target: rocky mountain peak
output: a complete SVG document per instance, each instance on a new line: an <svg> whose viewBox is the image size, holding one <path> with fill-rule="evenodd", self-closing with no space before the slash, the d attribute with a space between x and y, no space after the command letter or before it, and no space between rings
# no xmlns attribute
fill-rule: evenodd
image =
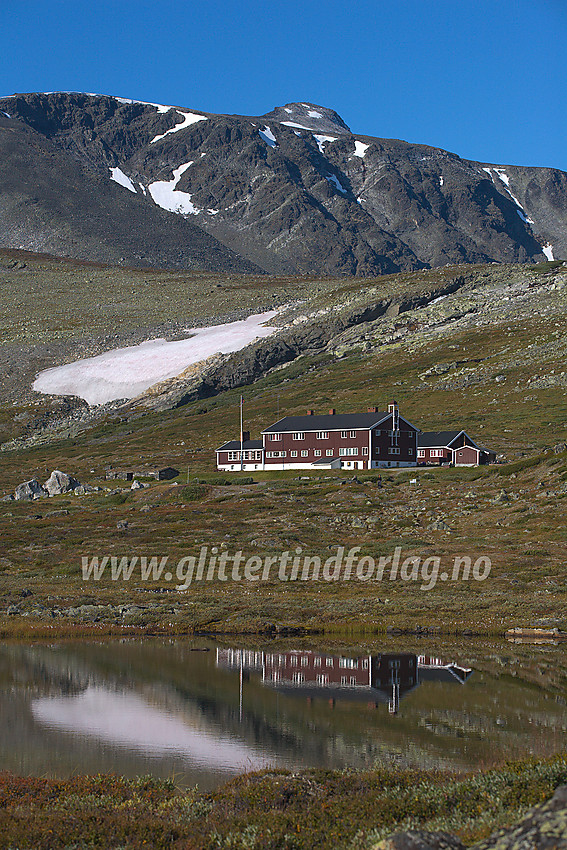
<svg viewBox="0 0 567 850"><path fill-rule="evenodd" d="M350 134L351 130L336 111L329 108L306 102L289 103L281 107L276 107L261 118L278 122L289 126L306 129L318 133L331 133L337 135Z"/></svg>

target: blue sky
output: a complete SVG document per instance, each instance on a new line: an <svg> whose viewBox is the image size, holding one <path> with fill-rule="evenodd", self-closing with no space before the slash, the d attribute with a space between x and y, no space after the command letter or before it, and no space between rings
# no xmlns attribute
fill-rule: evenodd
<svg viewBox="0 0 567 850"><path fill-rule="evenodd" d="M62 0L0 0L0 94L33 91L72 90L104 93L216 112L259 115L287 102L308 101L336 109L354 132L440 146L467 158L505 164L546 165L567 169L567 76L565 62L567 3L563 0L399 0L391 1L346 0L204 0L159 0L102 0L84 4Z"/></svg>

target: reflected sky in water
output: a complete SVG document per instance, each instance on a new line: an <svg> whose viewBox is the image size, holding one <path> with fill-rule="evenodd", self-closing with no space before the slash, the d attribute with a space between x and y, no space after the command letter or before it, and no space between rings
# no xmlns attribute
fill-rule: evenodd
<svg viewBox="0 0 567 850"><path fill-rule="evenodd" d="M96 643L76 642L53 645L0 645L0 768L22 774L66 776L78 773L113 772L130 776L148 773L174 778L179 785L212 788L241 771L275 767L370 768L380 764L465 770L533 753L544 757L565 749L567 724L567 664L563 647L519 647L503 644L436 647L432 654L425 642L410 646L401 639L340 652L273 642L265 647L196 646L189 640L136 639Z"/></svg>

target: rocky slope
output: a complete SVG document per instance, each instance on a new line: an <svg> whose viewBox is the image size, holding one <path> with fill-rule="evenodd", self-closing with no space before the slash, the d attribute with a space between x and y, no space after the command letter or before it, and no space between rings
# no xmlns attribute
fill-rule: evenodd
<svg viewBox="0 0 567 850"><path fill-rule="evenodd" d="M437 266L458 262L521 262L567 256L567 175L559 170L469 162L441 149L354 134L333 110L305 103L288 104L260 117L220 115L84 93L23 94L0 100L0 219L3 223L0 245L113 261L121 258L130 264L230 268L246 271L259 267L270 273L366 275Z"/></svg>

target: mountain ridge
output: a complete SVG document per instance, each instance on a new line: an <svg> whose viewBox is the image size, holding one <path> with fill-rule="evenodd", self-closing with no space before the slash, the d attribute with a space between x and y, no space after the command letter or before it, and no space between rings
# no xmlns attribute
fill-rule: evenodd
<svg viewBox="0 0 567 850"><path fill-rule="evenodd" d="M440 148L354 133L333 109L306 102L289 103L260 116L224 115L109 96L78 93L29 94L0 98L0 144L5 165L0 174L0 220L6 221L1 246L62 252L85 259L95 240L100 248L94 259L169 266L288 274L333 274L366 276L466 262L535 262L567 255L567 174L559 170L468 161ZM63 170L74 167L73 188L60 186L56 192L72 206L81 207L80 195L100 204L100 222L94 227L94 241L75 224L72 238L49 240L52 228L67 229L69 209L57 208L49 221L39 222L29 212L45 203L49 180L57 186L54 152L64 161ZM8 178L14 154L5 140L15 119L33 135L39 162L28 161L29 171L44 169L43 189L35 198L32 185L15 204L19 186ZM93 178L120 184L120 202L92 185ZM144 252L149 230L162 248ZM99 256L103 244L108 256Z"/></svg>

